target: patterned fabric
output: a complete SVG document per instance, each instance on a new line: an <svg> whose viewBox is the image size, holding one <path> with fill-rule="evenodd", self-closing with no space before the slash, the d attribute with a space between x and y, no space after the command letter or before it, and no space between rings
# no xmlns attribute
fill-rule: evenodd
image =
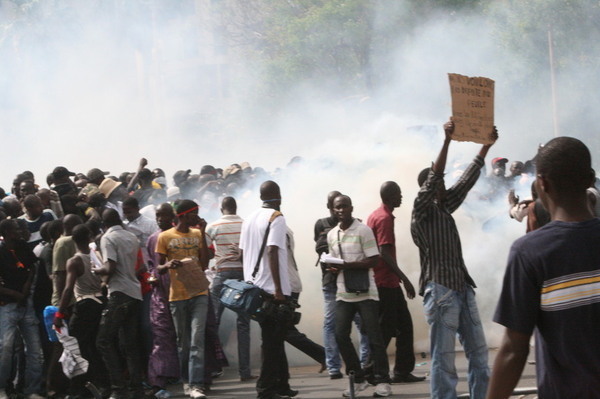
<svg viewBox="0 0 600 399"><path fill-rule="evenodd" d="M453 290L460 291L465 290L465 285L476 286L468 272L464 263L460 238L452 213L461 205L469 191L477 181L484 163L484 159L477 155L460 178L452 187L446 190L443 202L438 202L437 197L438 191L443 188L443 174L435 174L432 170L420 190L415 200L412 214L411 233L415 244L419 247L421 264L420 289L419 294L423 295L425 286L430 280Z"/></svg>
<svg viewBox="0 0 600 399"><path fill-rule="evenodd" d="M328 234L329 254L335 257L340 258L348 262L353 262L363 260L370 257L380 255L375 238L371 229L366 225L355 219L351 225L345 230L341 230L339 225L331 229ZM369 291L364 293L348 293L346 290L343 273L338 273L337 282L337 295L336 300L341 300L349 302L356 302L370 299L375 300L379 300L377 288L375 284L373 270L369 268Z"/></svg>
<svg viewBox="0 0 600 399"><path fill-rule="evenodd" d="M169 378L180 378L180 369L176 344L176 336L169 305L169 294L170 278L168 273L160 274L156 273L156 267L159 263L159 256L155 251L157 239L160 232L157 232L148 238L148 247L149 259L148 266L150 273L157 277L157 283L154 287L151 298L150 315L150 320L152 328L153 345L148 364L148 381L152 386L165 387Z"/></svg>

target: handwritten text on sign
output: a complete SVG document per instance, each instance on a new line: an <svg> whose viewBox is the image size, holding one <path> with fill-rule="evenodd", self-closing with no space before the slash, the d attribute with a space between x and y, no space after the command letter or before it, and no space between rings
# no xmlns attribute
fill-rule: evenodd
<svg viewBox="0 0 600 399"><path fill-rule="evenodd" d="M489 144L493 142L492 135L494 123L494 81L488 78L480 77L469 77L457 74L448 73L451 91L452 105L452 114L455 125L455 129L452 138L458 141L470 141L483 144Z"/></svg>

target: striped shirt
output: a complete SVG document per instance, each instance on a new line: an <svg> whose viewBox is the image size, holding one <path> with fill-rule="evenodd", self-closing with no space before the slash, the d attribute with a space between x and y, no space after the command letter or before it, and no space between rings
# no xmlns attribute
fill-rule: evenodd
<svg viewBox="0 0 600 399"><path fill-rule="evenodd" d="M356 262L370 257L379 255L379 251L375 237L371 229L356 218L351 225L345 230L340 229L339 224L331 229L327 236L330 255L342 259L347 262ZM337 291L336 300L340 300L348 302L356 302L370 299L375 300L379 300L378 290L375 284L373 269L369 269L369 291L364 293L349 293L346 291L343 272L339 272L337 278Z"/></svg>
<svg viewBox="0 0 600 399"><path fill-rule="evenodd" d="M462 250L459 234L452 213L461 205L469 191L476 182L479 177L484 161L482 157L476 156L457 182L447 190L443 202L438 202L437 197L438 188L443 187L443 174L438 174L431 171L427 179L423 184L415 200L412 214L411 231L412 237L420 252L421 268L419 295L423 295L425 286L428 282L432 281L453 290L461 291L465 289L466 284L477 287L467 270L463 259Z"/></svg>
<svg viewBox="0 0 600 399"><path fill-rule="evenodd" d="M242 268L242 263L239 258L239 245L240 235L242 227L243 219L237 215L223 215L220 219L206 227L206 235L209 241L209 245L213 245L215 252L216 267L219 269L234 268Z"/></svg>

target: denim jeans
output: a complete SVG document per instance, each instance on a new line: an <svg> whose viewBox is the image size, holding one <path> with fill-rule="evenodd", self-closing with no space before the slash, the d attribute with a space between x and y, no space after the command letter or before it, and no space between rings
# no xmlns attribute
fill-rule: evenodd
<svg viewBox="0 0 600 399"><path fill-rule="evenodd" d="M248 378L251 376L250 361L250 319L246 314L239 313L237 316L237 330L239 374L241 378ZM216 274L211 287L211 295L215 309L217 326L219 326L222 314L225 308L220 302L219 297L224 281L228 279L239 279L243 280L243 271L221 271Z"/></svg>
<svg viewBox="0 0 600 399"><path fill-rule="evenodd" d="M177 338L177 345L183 381L194 387L202 388L204 384L204 366L205 334L208 306L208 297L205 295L199 295L189 299L170 302L170 307Z"/></svg>
<svg viewBox="0 0 600 399"><path fill-rule="evenodd" d="M364 381L365 375L364 371L360 363L350 335L351 331L352 322L356 313L360 314L364 330L368 337L371 356L373 375L373 383L389 382L389 364L379 324L379 305L378 301L369 299L356 302L337 301L336 306L336 331L335 335L338 347L346 366L346 375L353 371L356 377L356 382L360 382Z"/></svg>
<svg viewBox="0 0 600 399"><path fill-rule="evenodd" d="M436 399L443 399L456 398L456 385L458 379L455 366L455 341L457 333L468 361L468 380L470 397L476 399L483 399L486 394L490 372L488 365L488 350L481 322L478 311L473 288L469 286L462 292L455 291L434 282L430 282L425 286L424 297L424 310L426 319L430 327L430 340L432 360L431 375L431 398Z"/></svg>
<svg viewBox="0 0 600 399"><path fill-rule="evenodd" d="M31 297L27 300L26 305L20 306L16 303L10 303L0 306L0 389L5 389L7 381L10 378L13 358L13 348L17 331L19 331L25 344L26 359L25 380L24 394L42 394L42 362L43 362L38 324L39 322L35 314Z"/></svg>
<svg viewBox="0 0 600 399"><path fill-rule="evenodd" d="M342 367L341 359L337 343L335 337L336 313L336 301L337 285L334 283L323 286L324 304L324 315L323 330L326 364L329 374L339 373ZM354 320L360 335L360 361L363 366L366 366L369 356L369 344L367 336L361 328L361 324L360 315L357 313Z"/></svg>
<svg viewBox="0 0 600 399"><path fill-rule="evenodd" d="M98 350L102 353L103 360L108 371L111 385L113 390L125 390L126 388L123 372L120 348L124 348L130 381L130 386L133 391L139 392L142 388L142 370L140 353L139 322L142 301L133 298L121 292L112 292L109 297L107 305L102 314L96 342Z"/></svg>

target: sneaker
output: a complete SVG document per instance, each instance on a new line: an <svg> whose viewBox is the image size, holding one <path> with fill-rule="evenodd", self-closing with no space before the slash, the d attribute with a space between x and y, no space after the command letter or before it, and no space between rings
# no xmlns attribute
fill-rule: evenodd
<svg viewBox="0 0 600 399"><path fill-rule="evenodd" d="M0 391L0 399L8 399L8 395L7 395L5 390L3 389L1 390Z"/></svg>
<svg viewBox="0 0 600 399"><path fill-rule="evenodd" d="M165 389L162 389L154 393L154 397L157 399L167 399L171 397L173 395L169 391Z"/></svg>
<svg viewBox="0 0 600 399"><path fill-rule="evenodd" d="M389 383L380 383L376 385L375 390L373 397L387 397L391 395L392 391L391 392L391 387Z"/></svg>
<svg viewBox="0 0 600 399"><path fill-rule="evenodd" d="M365 390L369 387L369 383L365 381L366 382L356 383L354 385L354 394L357 395L361 392ZM347 389L343 391L342 396L345 397L351 397L350 389Z"/></svg>
<svg viewBox="0 0 600 399"><path fill-rule="evenodd" d="M204 393L203 389L195 387L193 388L191 388L189 396L193 399L205 399L207 398L205 394Z"/></svg>
<svg viewBox="0 0 600 399"><path fill-rule="evenodd" d="M34 393L31 394L27 395L26 394L26 399L44 399L46 398L38 394Z"/></svg>

